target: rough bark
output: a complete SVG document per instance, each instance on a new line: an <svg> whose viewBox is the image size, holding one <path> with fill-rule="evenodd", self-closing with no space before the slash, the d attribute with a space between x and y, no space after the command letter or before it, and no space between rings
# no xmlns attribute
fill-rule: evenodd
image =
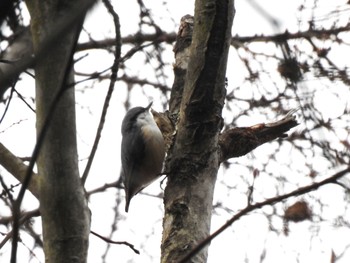
<svg viewBox="0 0 350 263"><path fill-rule="evenodd" d="M42 216L44 247L46 262L54 263L59 262L86 262L90 221L90 216L79 175L76 140L74 88L66 88L70 69L70 64L73 51L81 25L73 25L49 50L45 58L38 61L35 68L36 86L36 111L38 136L45 125L48 112L57 94L62 93L54 112L50 118L51 120L37 161L38 171L40 175L39 187L40 203L40 211ZM65 15L75 2L54 0L47 1L34 0L26 2L31 15L31 27L35 52L36 53L51 31L55 30L55 23L61 19L65 19Z"/></svg>
<svg viewBox="0 0 350 263"><path fill-rule="evenodd" d="M228 52L231 36L231 31L234 9L232 1L222 0L210 1L196 0L195 9L193 38L189 52L189 62L179 111L175 106L171 109L175 114L179 112L177 128L174 143L168 152L168 157L165 170L168 174L168 182L164 195L165 215L163 221L163 234L161 262L177 262L199 242L209 235L210 227L213 195L217 172L219 167L218 139L222 124L221 113L225 96L225 76ZM207 249L204 249L192 258L190 262L207 262Z"/></svg>
<svg viewBox="0 0 350 263"><path fill-rule="evenodd" d="M222 133L219 138L220 158L220 162L223 162L231 158L243 156L264 143L269 142L277 138L282 138L287 137L286 132L292 128L298 125L295 114L293 115L298 109L294 109L289 112L286 116L277 121L269 123L262 123L249 127L238 127L227 130Z"/></svg>

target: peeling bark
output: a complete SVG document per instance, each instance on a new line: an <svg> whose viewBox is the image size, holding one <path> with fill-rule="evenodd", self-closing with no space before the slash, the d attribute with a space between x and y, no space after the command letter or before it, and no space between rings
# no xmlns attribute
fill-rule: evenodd
<svg viewBox="0 0 350 263"><path fill-rule="evenodd" d="M253 126L249 127L239 127L230 129L225 131L221 134L219 139L220 157L220 162L223 162L231 158L243 156L264 143L269 142L277 138L282 138L287 136L286 132L292 128L298 125L296 118L293 114L297 111L292 109L285 117L275 122L257 124Z"/></svg>
<svg viewBox="0 0 350 263"><path fill-rule="evenodd" d="M163 221L163 234L161 262L177 262L199 242L209 235L213 195L217 172L219 167L218 140L222 124L221 113L225 97L225 76L228 52L231 36L231 30L234 9L232 1L204 1L198 0L195 5L195 11L193 37L190 48L188 66L182 96L172 94L171 107L171 113L178 114L178 121L174 143L168 152L166 167L168 174L168 182L164 195L165 215ZM190 262L207 262L207 249L204 249L192 258ZM181 97L181 103L177 100Z"/></svg>

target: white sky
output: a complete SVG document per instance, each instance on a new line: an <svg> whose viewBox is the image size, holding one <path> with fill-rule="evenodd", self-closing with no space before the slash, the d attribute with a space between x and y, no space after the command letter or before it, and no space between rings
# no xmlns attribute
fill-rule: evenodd
<svg viewBox="0 0 350 263"><path fill-rule="evenodd" d="M209 263L216 262L242 262L248 257L250 263L260 262L260 254L266 249L265 262L296 262L297 257L302 262L330 262L331 249L340 254L349 242L338 242L349 238L349 230L341 229L337 230L329 223L308 222L297 224L290 223L290 233L287 237L282 233L268 232L268 222L260 210L251 215L244 217L212 242L210 249ZM105 262L128 262L143 263L159 261L162 224L163 205L160 198L140 196L133 198L129 214L121 213L117 231L112 239L131 242L142 254L137 256L127 247L113 245ZM279 28L273 28L246 0L236 0L236 13L233 29L233 35L249 36L260 34L271 34L287 30L294 32L300 29L306 29L311 12L298 12L297 8L302 1L286 1L272 0L258 1L280 24ZM120 128L121 120L125 112L123 103L127 95L126 87L118 81L111 103L101 141L87 184L89 190L114 181L118 178L120 166ZM79 152L80 159L87 159L94 138L104 99L108 86L108 80L95 84L93 89L87 88L91 83L84 84L77 86L77 117ZM245 183L240 176L230 176L231 173L246 173L245 164L251 163L252 159L243 157L232 161L233 165L230 170L220 170L216 189L215 202L221 202L234 212L217 209L212 219L212 231L216 230L237 211L245 206L246 196L244 185L252 182L251 178L246 178ZM34 113L28 111L23 103L16 101L11 106L7 117L0 127L0 141L6 142L6 146L19 156L30 156L35 142L35 130ZM151 0L144 2L156 16L156 22L166 31L176 31L181 17L186 14L193 14L194 2L185 0L167 1L167 6ZM92 230L107 237L109 233L114 214L113 210L116 200L116 191L111 189L107 193L94 195L90 200L90 208L92 212ZM349 105L349 91L343 87L339 87L339 97L335 96L328 91L326 86L321 86L314 99L316 105L325 115L325 119L338 117L342 113L345 104ZM90 13L84 26L96 40L113 36L113 25L103 6L99 5ZM139 15L137 1L116 1L113 4L120 17L122 36L137 32ZM78 70L87 73L103 70L112 64L113 56L104 51L78 53L78 57L88 53L89 55L77 64ZM149 100L154 100L154 110L163 110L158 94L151 86L132 90L132 106L147 105ZM236 52L231 52L227 73L235 72L235 77L228 74L230 89L243 84L244 68L238 64ZM105 250L105 243L92 235L90 241L89 262L101 262L101 256ZM273 179L263 174L254 184L264 184L263 192L255 193L257 199L271 197L276 194ZM320 189L319 196L335 193L326 200L330 214L338 212L338 205L344 197L335 189ZM141 57L128 62L128 72L141 77L148 78L153 76L150 68L140 66ZM267 153L276 151L272 142L253 151L255 158L262 162L269 162ZM16 88L26 97L33 96L32 89L28 89L28 85L35 85L29 76L22 76L23 80ZM240 125L245 126L267 121L265 115L257 113L253 116L247 116L239 121ZM171 66L173 55L170 48L165 58L169 64L165 69L169 77L165 81L170 87L173 79ZM283 160L301 168L305 162L305 156L298 156L294 151L289 160ZM38 206L38 202L27 193L23 208L32 209ZM319 17L345 1L322 1L318 4L327 3L329 10L320 10ZM7 262L9 258L10 246L9 244L0 251L1 262ZM159 194L159 180L147 188L145 193ZM37 248L35 252L40 261L35 258L30 262L44 262L42 255ZM350 256L348 252L338 262L349 262ZM275 217L274 223L282 229L284 223ZM28 249L20 245L20 253L27 255ZM234 113L225 111L225 119L229 120ZM23 239L25 244L31 244L30 240L24 234ZM28 262L27 257L19 257L18 262ZM309 184L310 180L306 178L299 184ZM286 191L294 189L295 185L293 181ZM81 42L87 41L86 35L82 33ZM9 215L9 211L2 210L0 215ZM241 96L251 96L251 91L247 91ZM81 161L81 172L85 166L85 162ZM0 233L8 231L0 226ZM267 47L256 45L257 50ZM123 47L124 53L131 47ZM327 171L328 167L322 167L322 171ZM41 227L35 225L39 233ZM12 126L18 120L20 124ZM124 196L121 197L123 208ZM321 163L323 159L315 159ZM275 207L283 208L282 204ZM316 234L319 227L321 232Z"/></svg>

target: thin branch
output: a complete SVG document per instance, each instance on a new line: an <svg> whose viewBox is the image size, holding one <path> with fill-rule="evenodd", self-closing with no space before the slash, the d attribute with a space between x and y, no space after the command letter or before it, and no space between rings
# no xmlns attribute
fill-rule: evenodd
<svg viewBox="0 0 350 263"><path fill-rule="evenodd" d="M287 31L283 33L272 35L257 35L244 37L238 36L234 36L231 41L231 45L237 48L243 45L243 44L261 42L279 42L288 40L293 39L302 39L315 38L322 39L329 38L330 35L336 35L343 32L348 32L350 29L349 24L342 27L326 29L322 28L323 29L315 29L311 28L305 31L295 33L291 33Z"/></svg>
<svg viewBox="0 0 350 263"><path fill-rule="evenodd" d="M124 241L114 241L110 239L100 235L95 232L91 230L90 229L90 233L94 235L107 242L107 243L114 244L125 245L131 248L136 254L140 254L139 250L135 249L133 245L128 242Z"/></svg>
<svg viewBox="0 0 350 263"><path fill-rule="evenodd" d="M165 85L147 80L148 79L142 79L135 76L133 77L127 76L125 73L124 75L118 78L118 80L121 80L127 83L133 84L137 84L141 86L148 85L158 88L162 91L165 92L171 91L171 89L166 85Z"/></svg>
<svg viewBox="0 0 350 263"><path fill-rule="evenodd" d="M119 179L116 181L111 183L107 183L103 185L92 190L86 192L87 197L89 197L94 194L99 193L105 192L106 190L110 188L117 189L124 189L124 186L122 185L122 181L120 176ZM140 195L157 198L163 198L163 195L161 194L155 195L144 192L139 192L141 193L137 193Z"/></svg>
<svg viewBox="0 0 350 263"><path fill-rule="evenodd" d="M28 103L22 95L23 94L20 94L15 88L14 91L23 102L25 104L26 104L27 107L34 113L36 112L34 108Z"/></svg>
<svg viewBox="0 0 350 263"><path fill-rule="evenodd" d="M115 83L116 81L119 68L119 64L121 55L121 40L120 27L119 18L118 14L114 11L113 7L108 0L103 0L106 7L110 13L113 17L115 26L115 33L116 37L115 42L115 57L113 65L111 69L112 73L111 75L109 88L106 96L98 128L96 134L94 143L90 153L88 161L82 177L82 184L84 185L86 181L88 175L99 143L104 125L107 112L114 88Z"/></svg>
<svg viewBox="0 0 350 263"><path fill-rule="evenodd" d="M87 194L87 196L91 196L92 194L99 193L103 192L110 188L118 188L122 189L123 188L121 184L121 180L119 180L111 183L107 183L99 187L89 191L85 194Z"/></svg>
<svg viewBox="0 0 350 263"><path fill-rule="evenodd" d="M144 42L148 42L159 43L164 42L168 43L172 43L174 42L176 38L176 34L174 33L169 33L161 32L161 34L157 33L153 34L136 34L128 36L122 38L122 44L140 44ZM82 43L78 45L78 51L82 51L92 49L103 49L115 45L115 39L104 39L106 40L97 41L93 41Z"/></svg>
<svg viewBox="0 0 350 263"><path fill-rule="evenodd" d="M212 234L206 238L194 247L191 252L179 261L179 263L185 263L211 242L215 238L240 218L257 209L261 209L263 207L267 205L272 205L282 201L290 197L294 197L317 190L320 187L324 185L336 182L336 180L342 177L348 173L350 173L350 166L345 169L339 172L328 178L321 181L298 189L284 195L277 196L266 200L265 201L256 203L248 206L239 212L230 219L222 226Z"/></svg>
<svg viewBox="0 0 350 263"><path fill-rule="evenodd" d="M323 39L327 36L332 35L336 35L340 33L350 31L349 24L341 27L328 29L320 28L322 29L317 29L311 28L307 30L295 33L291 33L287 31L283 33L271 35L237 36L239 35L234 36L231 40L231 45L237 48L244 44L250 43L263 42L277 42L294 39L310 38L314 38ZM161 32L161 34L157 33L151 34L140 34L130 35L122 38L122 44L130 44L147 42L151 41L152 42L156 41L157 43L164 42L169 43L173 43L176 39L176 33L171 33ZM106 39L99 41L94 41L82 43L78 45L78 51L82 51L90 49L102 49L107 48L114 45L115 39Z"/></svg>

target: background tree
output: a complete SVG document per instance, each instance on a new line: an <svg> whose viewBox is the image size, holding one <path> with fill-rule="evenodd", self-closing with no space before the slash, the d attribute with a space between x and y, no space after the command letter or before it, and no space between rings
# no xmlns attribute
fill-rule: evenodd
<svg viewBox="0 0 350 263"><path fill-rule="evenodd" d="M23 1L5 1L0 16L2 24L0 70L2 74L1 89L3 109L0 163L10 173L1 172L2 197L1 231L4 235L0 252L6 254L7 240L13 236L11 222L17 217L21 226L20 252L29 251L34 262L42 258L41 246L44 242L46 255L50 243L45 231L42 237L36 201L27 193L21 206L27 210L20 217L10 211L16 211L16 199L19 187L15 178L24 184L27 167L34 163L36 156L20 158L15 156L29 156L34 146L34 128L32 110L43 120L56 93L64 90L57 101L46 138L39 153L44 155L38 159L36 172L27 188L37 197L49 189L44 182L38 187L38 178L45 178L44 173L59 180L49 194L48 210L54 199L67 204L67 196L79 202L79 210L59 205L63 221L83 218L83 222L78 220L82 228L55 220L47 220L59 226L45 225L45 214L41 211L44 228L67 234L72 231L60 232L63 224L81 232L81 244L85 246L89 220L78 176L74 140L73 88L70 63L74 63L80 173L86 186L92 218L92 230L115 240L127 240L140 249L141 256L135 257L134 252L123 246L100 248L101 241L90 235L89 259L95 263L97 255L103 255L102 260L108 262L110 258L131 258L145 262L148 253L151 258L158 254L159 240L153 243L153 234L161 231L160 219L152 231L148 226L153 225L145 215L154 214L156 219L161 217L161 210L155 211L156 203L162 208L161 192L156 182L144 192L154 194L137 196L126 220L122 212L124 196L117 177L119 168L112 165L118 157L118 142L119 123L115 121L123 116L120 105L123 101L126 107L148 104L145 97L155 100L155 108L160 111L161 104L173 114L165 114L177 126L167 162L168 181L165 193L165 210L162 255L164 261L179 260L200 243L204 246L213 238L233 224L234 235L230 236L228 231L211 244L212 259L223 254L239 261L271 261L284 256L303 261L306 254L312 255L315 240L325 241L322 231L331 225L333 234L338 229L348 231L347 213L349 158L349 96L347 64L339 54L346 54L348 37L347 3L340 1L324 9L323 2L306 1L292 4L299 22L287 27L265 8L250 0L250 8L255 11L254 22L244 24L251 37L236 36L232 38L227 77L225 103L222 114L224 86L225 46L221 39L229 38L230 14L217 16L221 10L234 10L220 5L221 0L206 6L208 12L202 12L201 1L196 2L195 24L192 45L189 34L182 41L178 34L175 50L174 85L171 77L172 49L176 36L175 25L163 23L167 10L173 10L170 3L159 5L141 1L134 2L139 11L133 23L129 21L122 37L122 57L118 58L118 17L108 2L104 2L114 21L114 37L94 39L96 33L91 25L99 19L87 16L73 60L70 60L77 29L70 26L72 33L68 33L67 24L79 21L69 17L64 10L73 8L63 3L53 8L40 8L32 0L28 4L33 32L49 32L48 42L42 41L39 35L32 32L34 48L42 57L37 56L35 78L37 92L34 107L32 59L24 56L31 50L28 40L28 19ZM298 247L298 254L283 254L276 250L276 245L295 237L298 228L305 226L315 230L303 232L303 240L308 240L308 251L304 255L302 247ZM348 240L344 240L341 245L333 244L322 249L328 261L347 260ZM284 120L282 116L299 107L299 128L287 138L277 140L258 148L252 153L245 155L261 144L282 135L297 123L290 113ZM197 185L202 178L212 182L204 186L213 189L218 166L206 164L222 161L215 192L207 191ZM234 30L240 34L241 14L247 17L244 4L238 1ZM121 20L123 31L123 14L132 17L131 7L127 13L119 2L113 2ZM202 209L207 212L197 229L198 235L190 231ZM49 99L40 100L38 96L47 80L52 91L47 88ZM270 33L256 31L260 20L271 25ZM203 263L206 257L206 250L198 250L192 259ZM99 124L96 117L102 109L102 89L109 86ZM210 44L203 59L199 59L201 47L196 44ZM168 242L168 235L182 240L177 248ZM188 26L191 30L191 20L181 21L179 33ZM211 238L206 238L211 217L212 232L222 226ZM249 235L255 236L244 249L234 249L245 243ZM118 91L111 97L118 68ZM106 14L98 4L90 14ZM52 23L41 23L42 18L55 22L55 30L50 30ZM69 187L63 185L67 180L61 174L70 174ZM54 42L65 43L63 48L55 49ZM201 20L203 28L208 21L209 28L198 31ZM100 226L112 223L111 231ZM194 197L201 195L207 200L203 202ZM246 155L233 162L230 158ZM208 149L219 145L220 151ZM179 14L177 21L190 10ZM141 95L142 100L135 102L134 98ZM220 122L224 126L219 138ZM190 61L186 76L186 60ZM59 23L61 15L67 22ZM27 67L26 74L17 75ZM108 207L115 206L114 215ZM49 49L39 48L40 42ZM57 192L65 198L54 197ZM196 147L204 147L195 154ZM215 193L212 207L212 199L211 192ZM100 210L101 202L107 205ZM58 145L55 141L63 135ZM26 143L20 140L26 136ZM23 132L16 136L18 129ZM282 248L288 250L289 244Z"/></svg>

